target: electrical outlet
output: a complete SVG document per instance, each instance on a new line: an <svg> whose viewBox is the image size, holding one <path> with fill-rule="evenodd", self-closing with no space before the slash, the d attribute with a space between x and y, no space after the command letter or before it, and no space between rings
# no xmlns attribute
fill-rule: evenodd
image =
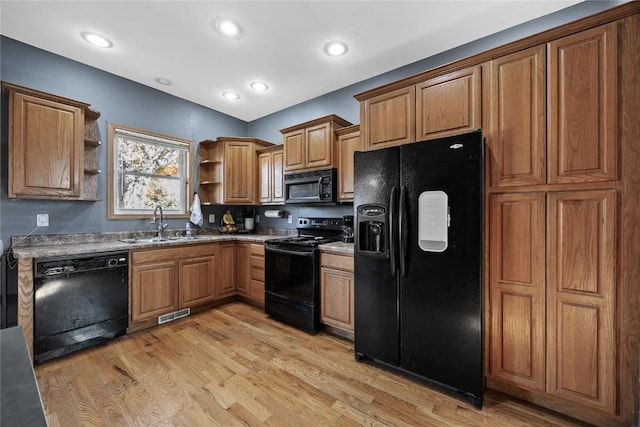
<svg viewBox="0 0 640 427"><path fill-rule="evenodd" d="M48 227L49 225L49 215L45 213L46 214L36 214L36 226L39 227Z"/></svg>
<svg viewBox="0 0 640 427"><path fill-rule="evenodd" d="M209 214L208 217L208 223L211 224L215 224L215 214Z"/></svg>
<svg viewBox="0 0 640 427"><path fill-rule="evenodd" d="M255 215L255 221L257 224L260 223L260 215L256 214L258 215Z"/></svg>
<svg viewBox="0 0 640 427"><path fill-rule="evenodd" d="M289 224L292 224L293 220L293 216L292 215L288 215L288 216L287 220Z"/></svg>

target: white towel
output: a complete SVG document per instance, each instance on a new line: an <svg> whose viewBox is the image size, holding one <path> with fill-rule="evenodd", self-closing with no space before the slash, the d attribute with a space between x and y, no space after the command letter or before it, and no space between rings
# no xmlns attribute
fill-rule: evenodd
<svg viewBox="0 0 640 427"><path fill-rule="evenodd" d="M190 220L192 223L201 227L203 223L203 219L200 201L199 196L195 192L192 204L190 209L191 213Z"/></svg>

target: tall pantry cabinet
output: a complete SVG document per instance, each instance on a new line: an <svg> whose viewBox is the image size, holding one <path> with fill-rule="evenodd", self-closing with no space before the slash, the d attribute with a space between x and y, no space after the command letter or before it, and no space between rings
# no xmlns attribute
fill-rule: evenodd
<svg viewBox="0 0 640 427"><path fill-rule="evenodd" d="M548 43L498 58L483 65L484 129L487 140L488 250L487 336L488 340L487 376L489 387L523 394L525 390L538 391L537 400L571 415L601 422L617 413L618 366L616 313L618 306L617 257L619 221L618 124L617 119L619 23L613 22L553 40Z"/></svg>
<svg viewBox="0 0 640 427"><path fill-rule="evenodd" d="M640 2L629 2L614 8L356 95L361 107L361 133L366 150L419 141L476 127L479 112L486 141L484 292L485 373L488 387L598 425L626 425L638 423L640 382L640 138Z"/></svg>

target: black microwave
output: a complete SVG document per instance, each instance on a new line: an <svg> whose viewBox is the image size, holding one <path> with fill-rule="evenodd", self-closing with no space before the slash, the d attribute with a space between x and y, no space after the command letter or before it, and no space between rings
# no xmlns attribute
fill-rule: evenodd
<svg viewBox="0 0 640 427"><path fill-rule="evenodd" d="M329 169L296 173L289 173L284 175L285 193L285 203L291 204L296 203L336 203L336 184L337 178L336 168Z"/></svg>

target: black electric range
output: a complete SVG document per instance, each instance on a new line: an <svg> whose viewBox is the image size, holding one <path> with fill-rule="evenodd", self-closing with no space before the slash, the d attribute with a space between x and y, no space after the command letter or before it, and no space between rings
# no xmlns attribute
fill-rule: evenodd
<svg viewBox="0 0 640 427"><path fill-rule="evenodd" d="M265 245L265 312L274 319L308 332L314 333L318 331L320 326L319 315L320 274L319 245L340 240L341 229L344 223L342 218L299 218L297 225L298 236L266 240Z"/></svg>

